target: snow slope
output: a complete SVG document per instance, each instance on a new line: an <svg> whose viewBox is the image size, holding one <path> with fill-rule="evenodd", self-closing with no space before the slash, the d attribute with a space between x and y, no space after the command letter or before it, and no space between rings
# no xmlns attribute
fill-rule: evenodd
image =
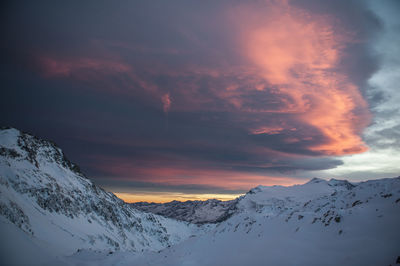
<svg viewBox="0 0 400 266"><path fill-rule="evenodd" d="M276 186L268 187L258 186L239 199L236 213L210 231L193 237L159 252L148 252L137 254L118 252L110 255L87 252L59 260L60 265L214 265L395 265L400 258L400 178L392 178L352 184L346 181L314 179L305 184L288 187Z"/></svg>
<svg viewBox="0 0 400 266"><path fill-rule="evenodd" d="M21 258L13 256L11 252L4 252L12 246L27 246L26 250L32 250L31 255L40 254L37 250L44 250L46 254L59 255L69 255L83 249L87 249L107 251L126 250L139 252L147 250L156 251L186 239L198 230L196 226L136 210L130 207L120 199L96 186L80 172L78 167L66 159L61 150L52 143L21 132L12 128L0 129L0 222L2 234L9 237L1 237L0 247L3 260L7 254L10 264L14 259L16 264L27 265L19 263ZM9 233L15 231L19 234Z"/></svg>

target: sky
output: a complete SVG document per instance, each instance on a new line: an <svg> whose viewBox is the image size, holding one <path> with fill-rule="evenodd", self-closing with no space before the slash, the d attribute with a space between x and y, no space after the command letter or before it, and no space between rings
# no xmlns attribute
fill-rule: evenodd
<svg viewBox="0 0 400 266"><path fill-rule="evenodd" d="M258 185L289 185L303 183L312 177L346 179L356 182L364 180L398 176L400 172L400 38L400 2L387 0L377 1L252 0L248 1L162 1L7 1L1 4L0 28L2 32L0 72L2 83L1 90L0 125L14 127L56 142L71 160L79 165L83 172L97 184L127 201L149 201L160 202L214 198L231 199Z"/></svg>

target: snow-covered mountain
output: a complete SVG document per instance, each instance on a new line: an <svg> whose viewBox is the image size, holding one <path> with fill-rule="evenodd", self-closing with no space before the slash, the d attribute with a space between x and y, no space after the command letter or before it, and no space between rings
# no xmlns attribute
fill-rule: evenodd
<svg viewBox="0 0 400 266"><path fill-rule="evenodd" d="M166 203L155 203L139 202L130 204L133 208L144 211L160 215L182 221L185 221L197 224L212 223L219 223L229 218L232 214L236 212L236 207L238 199L227 201L222 201L214 199L210 199L205 201L188 201L182 202L178 201L174 201Z"/></svg>
<svg viewBox="0 0 400 266"><path fill-rule="evenodd" d="M67 160L60 149L51 143L13 129L2 129L0 133L0 231L1 235L0 254L0 264L39 265L393 265L400 262L400 177L353 183L343 180L325 180L315 178L305 184L287 187L281 186L258 186L234 201L224 203L219 201L172 203L159 205L145 204L136 204L134 208L96 186L79 172L79 168ZM208 221L216 224L195 225L136 210L137 206L172 217L197 223Z"/></svg>
<svg viewBox="0 0 400 266"><path fill-rule="evenodd" d="M68 255L82 249L104 250L108 252L118 250L142 251L147 250L156 251L176 243L192 235L197 227L186 223L139 211L132 208L112 194L105 191L95 185L81 173L78 167L69 161L55 144L21 132L12 128L2 128L0 132L0 222L2 234L1 253L10 248L18 237L11 234L9 239L2 237L13 230L13 226L23 233L23 239L33 243L30 247L39 246L50 253L64 255ZM16 242L17 247L22 243Z"/></svg>
<svg viewBox="0 0 400 266"><path fill-rule="evenodd" d="M305 184L287 187L281 186L258 186L238 199L235 213L228 219L219 223L212 229L159 252L146 252L139 254L120 252L107 256L86 252L58 262L70 266L81 263L85 265L252 265L394 265L400 261L400 178L381 179L352 184L347 181L331 179L330 181L315 178Z"/></svg>

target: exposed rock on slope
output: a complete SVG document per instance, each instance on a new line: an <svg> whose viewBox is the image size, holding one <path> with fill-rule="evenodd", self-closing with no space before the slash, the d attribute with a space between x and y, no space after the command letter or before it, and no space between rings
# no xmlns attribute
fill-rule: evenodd
<svg viewBox="0 0 400 266"><path fill-rule="evenodd" d="M136 209L160 215L178 220L185 221L197 224L212 223L219 223L229 218L236 210L237 199L229 201L222 201L214 199L203 201L188 201L182 202L178 201L174 201L166 203L150 203L144 202L132 203L131 206Z"/></svg>
<svg viewBox="0 0 400 266"><path fill-rule="evenodd" d="M150 250L158 250L178 242L193 234L194 227L184 223L136 210L130 207L120 199L96 186L82 174L77 166L66 159L62 151L52 143L24 133L12 128L0 129L0 222L13 224L29 235L31 239L42 241L58 254L70 254L79 249L110 250L131 250L135 251Z"/></svg>
<svg viewBox="0 0 400 266"><path fill-rule="evenodd" d="M184 265L189 262L193 265L333 265L394 265L400 253L400 178L391 178L351 184L349 181L314 179L305 184L287 187L279 186L259 186L251 190L238 200L235 213L227 220L217 224L215 229L185 241L159 253L147 253L144 257L130 256L121 265L137 264L168 265ZM118 254L112 259L118 259Z"/></svg>

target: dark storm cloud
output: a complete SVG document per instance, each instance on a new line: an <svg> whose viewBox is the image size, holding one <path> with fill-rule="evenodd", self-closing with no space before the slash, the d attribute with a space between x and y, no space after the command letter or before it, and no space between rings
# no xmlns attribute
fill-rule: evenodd
<svg viewBox="0 0 400 266"><path fill-rule="evenodd" d="M283 160L279 162L280 163L275 162L269 166L260 167L254 166L249 167L245 166L240 166L233 168L239 171L244 171L264 173L267 172L273 173L274 172L278 172L282 174L293 174L294 172L305 171L314 171L330 169L335 168L343 164L341 160L326 158L314 158L310 159L305 159L289 160L285 161Z"/></svg>
<svg viewBox="0 0 400 266"><path fill-rule="evenodd" d="M330 119L335 110L323 109L309 118L299 109L317 106L320 99L339 95L314 95L305 88L298 99L290 93L309 81L309 77L304 81L290 85L287 92L282 91L282 86L266 79L244 56L248 52L236 39L245 39L236 27L242 15L231 1L176 1L172 2L126 1L117 4L105 1L90 1L82 3L45 1L41 2L10 2L7 6L1 29L3 33L1 75L4 86L2 90L1 122L54 140L93 177L115 176L132 179L120 183L120 187L141 187L152 186L143 179L163 179L145 169L184 168L179 174L188 180L182 186L175 184L174 190L217 191L219 186L204 186L197 184L196 176L186 174L193 168L203 176L208 168L212 176L222 171L239 171L245 179L246 173L277 176L286 173L334 168L341 164L340 160L325 156L348 154L363 151L362 144L357 137L365 123L351 121L339 128L348 141L337 149L339 139L332 135L338 130L318 125ZM312 13L336 17L338 21L333 28L335 35L344 27L357 39L348 43L339 63L335 65L341 81L343 74L362 89L366 80L377 67L376 59L369 53L367 43L382 25L361 2L338 1L326 3L310 1L293 1L294 5ZM352 109L343 111L343 117L355 116L366 122L362 100L355 97L353 105L360 105L360 115ZM235 23L224 17L231 8L238 16ZM119 181L103 180L103 186L116 187ZM268 5L256 3L262 7L259 12L269 12ZM340 96L347 99L354 95L341 92ZM167 189L166 185L157 184L157 189ZM324 91L317 82L315 91ZM321 119L321 112L326 112L327 119ZM333 117L333 124L344 119ZM170 105L164 107L166 94ZM302 76L303 72L296 72L293 76ZM294 24L303 19L296 18ZM328 48L336 46L328 43Z"/></svg>

